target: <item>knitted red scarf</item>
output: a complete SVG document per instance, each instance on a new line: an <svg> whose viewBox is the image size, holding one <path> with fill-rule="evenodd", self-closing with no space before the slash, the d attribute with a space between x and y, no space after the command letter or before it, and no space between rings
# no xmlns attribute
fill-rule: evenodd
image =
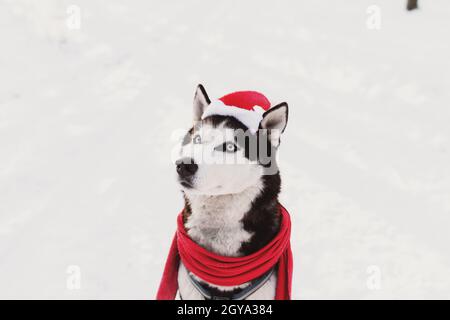
<svg viewBox="0 0 450 320"><path fill-rule="evenodd" d="M283 206L279 205L281 218L281 224L279 232L272 241L255 253L241 257L231 257L221 256L208 251L190 239L184 227L182 213L179 214L177 221L178 227L170 249L157 295L157 300L174 300L178 288L178 271L180 259L189 271L207 282L221 286L237 286L260 277L273 267L278 264L276 293L275 300L291 300L291 286L293 263L290 241L291 222L289 214Z"/></svg>

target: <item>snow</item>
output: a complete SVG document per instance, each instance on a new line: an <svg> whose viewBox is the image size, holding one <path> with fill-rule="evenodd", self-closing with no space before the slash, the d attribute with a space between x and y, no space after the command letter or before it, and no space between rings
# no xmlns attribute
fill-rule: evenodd
<svg viewBox="0 0 450 320"><path fill-rule="evenodd" d="M295 261L293 292L295 299L330 298L450 298L450 128L450 72L448 36L450 29L450 3L445 0L420 0L420 10L405 12L406 1L379 0L315 1L134 1L129 3L114 1L2 0L0 6L0 298L124 299L154 299L182 200L176 184L171 156L174 131L189 127L195 86L203 82L210 96L216 98L235 90L256 90L264 93L274 103L288 101L291 116L279 150L283 181L282 202L290 210L293 221L292 243ZM380 29L370 29L366 23L374 8L380 10ZM72 270L80 270L80 288L68 285ZM70 5L80 9L80 29L68 20L73 14Z"/></svg>

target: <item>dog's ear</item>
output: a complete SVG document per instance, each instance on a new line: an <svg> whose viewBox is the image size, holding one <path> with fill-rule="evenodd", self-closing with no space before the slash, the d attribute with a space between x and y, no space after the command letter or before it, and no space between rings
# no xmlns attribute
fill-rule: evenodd
<svg viewBox="0 0 450 320"><path fill-rule="evenodd" d="M288 119L288 105L285 101L271 108L265 112L259 126L260 129L266 129L268 133L269 138L273 146L277 147L280 143L280 136L284 131L286 127Z"/></svg>
<svg viewBox="0 0 450 320"><path fill-rule="evenodd" d="M199 84L196 89L193 105L193 118L194 122L199 121L200 121L205 109L210 103L211 102L204 88L201 84Z"/></svg>

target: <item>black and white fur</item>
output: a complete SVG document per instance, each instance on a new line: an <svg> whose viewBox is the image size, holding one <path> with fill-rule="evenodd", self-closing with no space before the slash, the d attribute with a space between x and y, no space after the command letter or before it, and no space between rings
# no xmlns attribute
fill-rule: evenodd
<svg viewBox="0 0 450 320"><path fill-rule="evenodd" d="M217 254L227 256L241 256L253 253L270 242L279 230L279 221L277 205L281 181L276 162L276 152L280 142L280 136L286 127L288 116L288 107L286 103L281 103L265 112L258 131L253 136L255 141L265 143L270 152L270 162L261 162L259 155L251 152L250 146L251 142L244 143L235 136L236 129L247 130L246 126L233 117L213 115L202 120L202 115L210 100L203 86L198 85L194 100L194 125L184 137L180 151L180 157L177 162L178 181L181 187L185 202L184 215L184 223L190 237L203 247ZM204 299L190 281L187 269L181 263L178 276L179 294L182 299ZM274 299L277 280L275 272L270 279L247 299ZM196 278L208 286L211 292L225 296L237 293L249 284L244 284L238 287L222 287L207 283L201 279ZM237 164L210 163L199 158L197 150L201 148L204 155L213 160L229 156L234 156ZM237 150L230 152L224 151L231 143L235 145ZM268 175L269 167L274 168Z"/></svg>

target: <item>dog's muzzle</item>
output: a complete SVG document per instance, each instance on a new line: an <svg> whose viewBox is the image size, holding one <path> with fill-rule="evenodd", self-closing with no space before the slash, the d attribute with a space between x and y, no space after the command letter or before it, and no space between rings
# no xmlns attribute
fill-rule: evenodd
<svg viewBox="0 0 450 320"><path fill-rule="evenodd" d="M183 158L181 159L180 159L175 162L176 166L176 169L178 174L181 179L188 179L192 177L197 171L198 170L198 166L194 161L194 159L190 158Z"/></svg>

